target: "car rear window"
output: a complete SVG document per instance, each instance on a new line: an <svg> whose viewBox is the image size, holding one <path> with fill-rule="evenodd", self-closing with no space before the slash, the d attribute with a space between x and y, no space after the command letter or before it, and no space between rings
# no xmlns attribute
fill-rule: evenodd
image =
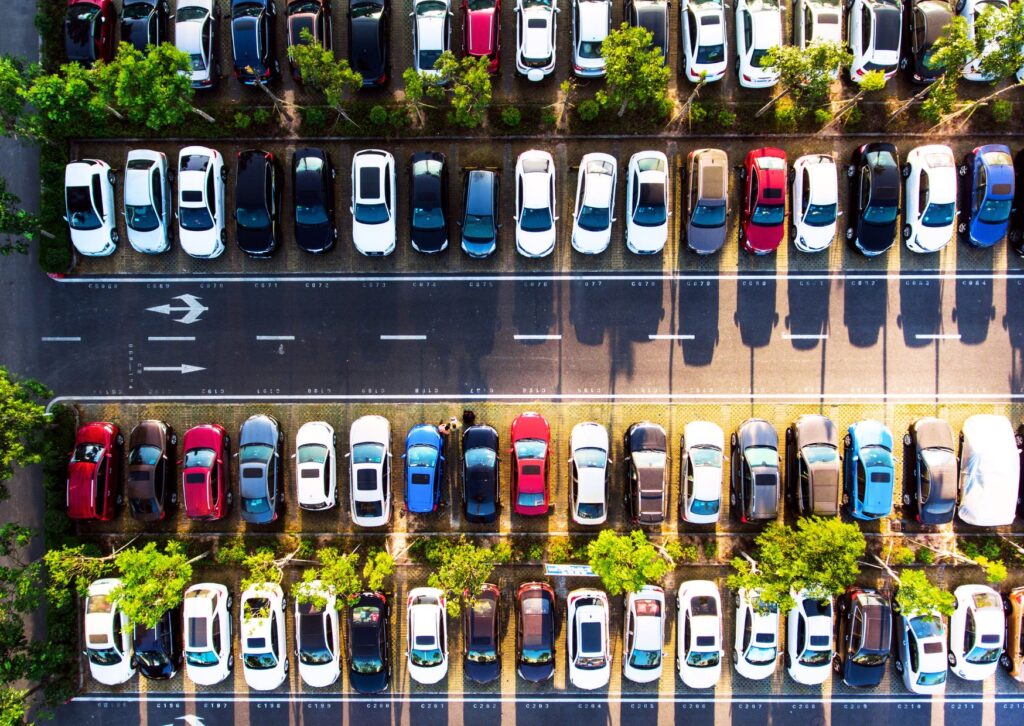
<svg viewBox="0 0 1024 726"><path fill-rule="evenodd" d="M201 473L190 473L185 476L185 482L189 484L200 484L206 482L206 475Z"/></svg>
<svg viewBox="0 0 1024 726"><path fill-rule="evenodd" d="M541 475L541 467L538 465L524 465L522 468L523 475Z"/></svg>
<svg viewBox="0 0 1024 726"><path fill-rule="evenodd" d="M420 473L415 473L411 475L411 480L413 484L430 484L430 479L429 475Z"/></svg>
<svg viewBox="0 0 1024 726"><path fill-rule="evenodd" d="M754 642L761 644L771 644L775 642L775 638L774 634L770 633L757 633L754 637Z"/></svg>
<svg viewBox="0 0 1024 726"><path fill-rule="evenodd" d="M267 648L267 642L265 638L261 637L248 637L246 640L246 645L247 649L256 650L261 650Z"/></svg>
<svg viewBox="0 0 1024 726"><path fill-rule="evenodd" d="M547 27L547 20L540 18L532 18L527 20L527 27L535 29L542 29Z"/></svg>

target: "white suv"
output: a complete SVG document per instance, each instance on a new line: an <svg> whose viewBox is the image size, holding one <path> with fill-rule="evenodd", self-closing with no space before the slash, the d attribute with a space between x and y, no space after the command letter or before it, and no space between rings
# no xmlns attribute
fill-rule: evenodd
<svg viewBox="0 0 1024 726"><path fill-rule="evenodd" d="M281 586L272 582L249 586L241 595L240 620L241 655L245 680L250 688L261 691L274 690L286 680L289 668L286 650L285 598Z"/></svg>
<svg viewBox="0 0 1024 726"><path fill-rule="evenodd" d="M925 253L937 252L947 245L954 235L957 212L956 207L958 180L955 160L951 149L947 145L934 144L914 148L908 155L902 170L905 181L903 237L908 249L914 252Z"/></svg>
<svg viewBox="0 0 1024 726"><path fill-rule="evenodd" d="M392 253L396 246L395 198L397 193L394 157L389 152L376 149L359 150L353 157L351 170L352 182L351 212L353 219L352 238L357 251L366 256L384 256Z"/></svg>
<svg viewBox="0 0 1024 726"><path fill-rule="evenodd" d="M517 0L515 10L517 14L517 39L516 70L532 81L540 81L554 70L555 64L557 28L557 0Z"/></svg>
<svg viewBox="0 0 1024 726"><path fill-rule="evenodd" d="M833 641L833 605L831 597L820 600L810 596L806 591L790 592L795 604L788 614L786 663L789 674L796 682L805 685L820 685L828 679L834 654Z"/></svg>
<svg viewBox="0 0 1024 726"><path fill-rule="evenodd" d="M318 580L301 583L299 592L293 589L295 597L295 624L296 652L299 674L305 684L312 687L325 688L335 683L340 676L340 655L341 641L338 612L335 594Z"/></svg>
<svg viewBox="0 0 1024 726"><path fill-rule="evenodd" d="M221 154L214 149L200 146L190 146L182 149L179 154L177 179L178 187L178 234L182 249L192 257L208 259L218 257L224 252L226 236L225 225L225 181L227 174Z"/></svg>
<svg viewBox="0 0 1024 726"><path fill-rule="evenodd" d="M437 683L447 675L448 665L447 624L446 597L441 589L427 587L419 587L411 590L407 597L407 651L408 669L410 677L418 683L428 685Z"/></svg>
<svg viewBox="0 0 1024 726"><path fill-rule="evenodd" d="M850 79L859 84L868 71L881 70L887 79L893 77L897 72L900 56L902 26L901 15L901 5L899 0L852 0L847 15L848 42L853 56L853 62L850 67Z"/></svg>
<svg viewBox="0 0 1024 726"><path fill-rule="evenodd" d="M611 0L573 0L572 34L573 52L573 73L580 77L600 77L605 75L605 61L601 53L601 46L611 29Z"/></svg>
<svg viewBox="0 0 1024 726"><path fill-rule="evenodd" d="M350 449L348 454L350 474L350 494L351 516L356 525L364 527L380 527L389 524L391 516L391 432L388 420L380 416L363 416L352 423L350 430Z"/></svg>
<svg viewBox="0 0 1024 726"><path fill-rule="evenodd" d="M416 71L432 77L438 77L440 72L434 69L435 63L445 51L450 50L451 23L450 19L451 15L450 0L414 0L412 14L414 18L413 31L413 66Z"/></svg>
<svg viewBox="0 0 1024 726"><path fill-rule="evenodd" d="M958 586L954 591L955 609L949 621L949 653L948 658L952 672L962 679L974 681L982 681L995 674L1003 651L1006 626L1003 609L1003 602L999 594L989 586L975 584Z"/></svg>
<svg viewBox="0 0 1024 726"><path fill-rule="evenodd" d="M72 245L82 255L92 257L108 256L115 251L120 240L120 236L116 226L114 210L114 173L106 162L93 159L71 161L65 168L65 199L66 209L65 220L68 224Z"/></svg>
<svg viewBox="0 0 1024 726"><path fill-rule="evenodd" d="M733 658L736 671L747 679L758 680L769 678L775 673L778 655L779 627L779 614L778 605L761 603L758 590L749 591L741 588L736 594L735 635Z"/></svg>
<svg viewBox="0 0 1024 726"><path fill-rule="evenodd" d="M115 685L126 682L135 675L134 656L132 635L133 629L126 616L112 596L113 591L121 585L120 578L106 578L95 581L89 586L85 600L84 637L91 678L104 685Z"/></svg>
<svg viewBox="0 0 1024 726"><path fill-rule="evenodd" d="M678 665L680 678L689 688L700 689L713 688L718 682L722 668L723 647L721 598L716 583L706 580L683 581L678 590Z"/></svg>
<svg viewBox="0 0 1024 726"><path fill-rule="evenodd" d="M125 168L123 198L128 240L134 250L144 254L158 254L170 249L171 232L170 217L173 211L167 159L165 153L142 149L129 151Z"/></svg>
<svg viewBox="0 0 1024 726"><path fill-rule="evenodd" d="M186 674L194 684L204 686L215 685L228 677L233 667L231 618L230 613L232 598L226 586L216 583L201 583L189 587L184 594L183 615Z"/></svg>

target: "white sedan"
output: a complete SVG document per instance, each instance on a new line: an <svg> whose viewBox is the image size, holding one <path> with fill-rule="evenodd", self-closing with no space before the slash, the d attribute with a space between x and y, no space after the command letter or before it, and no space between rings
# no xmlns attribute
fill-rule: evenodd
<svg viewBox="0 0 1024 726"><path fill-rule="evenodd" d="M303 581L296 596L294 609L296 649L299 675L306 685L317 688L325 688L336 682L341 675L340 658L341 643L338 612L335 593L319 580Z"/></svg>
<svg viewBox="0 0 1024 726"><path fill-rule="evenodd" d="M795 247L802 252L812 253L823 251L829 247L836 235L838 211L838 174L834 159L829 154L812 154L799 157L793 164L792 200L793 238Z"/></svg>
<svg viewBox="0 0 1024 726"><path fill-rule="evenodd" d="M570 460L571 513L574 522L583 525L601 525L607 520L607 485L610 461L609 454L609 437L605 427L592 421L576 424L572 430L570 442L571 455Z"/></svg>
<svg viewBox="0 0 1024 726"><path fill-rule="evenodd" d="M332 425L322 421L304 423L296 434L296 452L294 456L296 464L297 500L301 508L311 510L323 510L333 508L336 503L336 435Z"/></svg>
<svg viewBox="0 0 1024 726"><path fill-rule="evenodd" d="M192 683L201 686L212 686L228 678L233 668L231 614L232 597L224 585L217 583L200 583L187 588L183 599L184 644L186 672Z"/></svg>
<svg viewBox="0 0 1024 726"><path fill-rule="evenodd" d="M517 0L515 10L517 17L517 39L516 70L530 80L536 82L541 80L552 72L555 66L558 9L556 0Z"/></svg>
<svg viewBox="0 0 1024 726"><path fill-rule="evenodd" d="M608 154L593 152L585 155L581 160L578 175L575 206L573 214L572 247L582 254L597 254L603 252L610 245L612 224L615 220L614 209L617 174L617 160Z"/></svg>
<svg viewBox="0 0 1024 726"><path fill-rule="evenodd" d="M390 523L392 502L391 487L391 435L390 424L385 417L371 415L361 417L352 423L350 430L350 445L348 454L350 474L350 503L353 522L361 527L381 527Z"/></svg>
<svg viewBox="0 0 1024 726"><path fill-rule="evenodd" d="M778 653L779 613L777 604L760 603L759 590L748 591L742 588L736 595L735 634L733 659L736 670L740 675L752 680L760 680L771 677L775 673Z"/></svg>
<svg viewBox="0 0 1024 726"><path fill-rule="evenodd" d="M950 148L944 145L934 144L914 148L908 155L902 170L905 181L905 199L903 238L909 250L920 253L937 252L947 245L954 235L957 215L956 205L958 182L955 159Z"/></svg>
<svg viewBox="0 0 1024 726"><path fill-rule="evenodd" d="M225 179L227 174L222 155L215 149L199 146L188 146L179 151L177 179L178 187L178 236L182 249L192 257L206 259L218 257L224 252L226 236L225 225Z"/></svg>
<svg viewBox="0 0 1024 726"><path fill-rule="evenodd" d="M165 153L144 149L137 149L129 152L125 168L123 198L128 240L133 249L144 254L157 254L170 250L171 230L170 219L173 209L167 159Z"/></svg>
<svg viewBox="0 0 1024 726"><path fill-rule="evenodd" d="M662 588L652 585L645 585L639 592L627 593L625 601L625 617L623 637L623 675L633 683L648 683L658 681L662 675L663 652L665 640L665 597Z"/></svg>
<svg viewBox="0 0 1024 726"><path fill-rule="evenodd" d="M728 51L724 0L682 0L680 6L682 41L686 78L693 83L700 82L702 74L706 83L722 80L726 72Z"/></svg>
<svg viewBox="0 0 1024 726"><path fill-rule="evenodd" d="M680 679L690 688L700 689L713 688L721 676L723 648L721 598L716 583L706 580L693 580L681 583L678 593L678 639L677 656Z"/></svg>
<svg viewBox="0 0 1024 726"><path fill-rule="evenodd" d="M834 654L833 641L833 606L831 597L820 599L810 596L806 591L790 592L795 604L788 614L786 664L790 677L798 683L805 685L820 685L828 679Z"/></svg>
<svg viewBox="0 0 1024 726"><path fill-rule="evenodd" d="M114 207L114 173L106 162L93 159L71 161L65 168L65 199L66 209L65 220L69 226L71 242L78 253L90 257L108 256L114 252L120 239L115 220Z"/></svg>
<svg viewBox="0 0 1024 726"><path fill-rule="evenodd" d="M720 511L723 476L724 433L716 423L696 421L686 425L682 441L683 475L680 501L682 519L693 524L712 524L718 521Z"/></svg>
<svg viewBox="0 0 1024 726"><path fill-rule="evenodd" d="M894 666L897 673L901 675L905 686L913 693L925 696L944 693L947 674L947 653L946 630L941 614L936 611L924 612L906 612L899 615L897 626L897 654ZM899 610L894 607L894 614Z"/></svg>
<svg viewBox="0 0 1024 726"><path fill-rule="evenodd" d="M443 590L427 587L419 587L411 590L407 597L407 643L406 650L409 675L417 683L428 685L437 683L447 674L448 666L447 624L446 599Z"/></svg>
<svg viewBox="0 0 1024 726"><path fill-rule="evenodd" d="M580 77L600 77L605 75L605 61L601 53L601 45L610 32L611 26L612 5L611 0L573 0L572 34L573 46L573 73Z"/></svg>
<svg viewBox="0 0 1024 726"><path fill-rule="evenodd" d="M412 14L414 18L413 31L414 52L413 65L416 71L432 77L439 77L439 72L433 67L444 51L450 50L451 23L450 18L452 14L449 0L414 0Z"/></svg>
<svg viewBox="0 0 1024 726"><path fill-rule="evenodd" d="M897 72L900 59L902 24L902 6L900 0L852 0L848 7L847 24L847 37L853 59L849 72L852 81L859 83L870 70L881 70L887 79L892 78Z"/></svg>
<svg viewBox="0 0 1024 726"><path fill-rule="evenodd" d="M627 206L626 245L629 250L638 254L655 254L661 251L667 242L669 224L671 191L667 157L664 153L656 151L642 151L632 155L628 165L626 199Z"/></svg>
<svg viewBox="0 0 1024 726"><path fill-rule="evenodd" d="M741 87L759 89L773 87L778 81L780 73L773 67L764 65L764 56L771 47L783 46L781 10L778 0L738 0L736 8L737 72Z"/></svg>
<svg viewBox="0 0 1024 726"><path fill-rule="evenodd" d="M583 690L592 690L605 687L609 682L611 670L611 661L609 639L609 608L607 596L604 592L595 589L581 588L569 592L567 598L567 645L569 680L572 685Z"/></svg>
<svg viewBox="0 0 1024 726"><path fill-rule="evenodd" d="M103 578L95 581L89 585L85 602L84 637L90 673L93 679L104 685L116 685L126 682L135 675L132 626L112 595L122 582L119 578Z"/></svg>
<svg viewBox="0 0 1024 726"><path fill-rule="evenodd" d="M250 688L261 691L274 690L286 680L289 668L286 652L287 646L285 615L286 600L280 585L273 583L252 584L241 594L240 623L241 655L245 680Z"/></svg>
<svg viewBox="0 0 1024 726"><path fill-rule="evenodd" d="M531 150L520 153L516 165L516 244L518 252L527 258L540 258L551 254L554 249L557 233L556 223L555 168L554 161L550 153L538 150Z"/></svg>
<svg viewBox="0 0 1024 726"><path fill-rule="evenodd" d="M358 152L353 156L351 169L352 187L350 211L353 217L353 242L357 251L366 256L384 256L392 253L396 246L396 227L395 198L397 193L394 156L388 152L376 149L366 149Z"/></svg>
<svg viewBox="0 0 1024 726"><path fill-rule="evenodd" d="M1004 646L1005 623L1002 598L993 588L983 585L970 584L957 587L954 591L955 609L949 621L949 651L948 658L952 672L962 679L974 681L982 681L995 674Z"/></svg>

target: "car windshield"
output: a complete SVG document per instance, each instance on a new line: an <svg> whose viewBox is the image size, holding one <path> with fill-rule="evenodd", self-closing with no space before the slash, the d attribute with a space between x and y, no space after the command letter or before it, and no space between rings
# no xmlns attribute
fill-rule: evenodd
<svg viewBox="0 0 1024 726"><path fill-rule="evenodd" d="M725 224L726 218L726 206L722 204L715 205L699 204L694 208L690 222L693 226L701 228L720 228Z"/></svg>
<svg viewBox="0 0 1024 726"><path fill-rule="evenodd" d="M883 225L894 223L896 220L898 209L896 203L888 203L886 204L869 204L865 209L863 213L863 221L868 224Z"/></svg>
<svg viewBox="0 0 1024 726"><path fill-rule="evenodd" d="M389 213L386 204L382 203L366 204L368 203L355 203L355 220L360 223L372 225L386 223L389 219Z"/></svg>
<svg viewBox="0 0 1024 726"><path fill-rule="evenodd" d="M89 661L95 665L102 666L111 666L120 663L122 658L115 648L91 648L87 649Z"/></svg>
<svg viewBox="0 0 1024 726"><path fill-rule="evenodd" d="M549 208L524 208L520 217L520 227L523 231L532 232L539 232L551 229L552 225L552 220L551 213Z"/></svg>
<svg viewBox="0 0 1024 726"><path fill-rule="evenodd" d="M304 644L299 651L299 656L300 662L306 665L323 665L333 662L333 655L322 641L311 646Z"/></svg>
<svg viewBox="0 0 1024 726"><path fill-rule="evenodd" d="M309 444L299 447L297 453L297 464L322 464L326 462L328 454L328 450L325 446L318 444Z"/></svg>
<svg viewBox="0 0 1024 726"><path fill-rule="evenodd" d="M208 13L202 6L185 6L177 9L176 16L176 22L200 21L206 18Z"/></svg>
<svg viewBox="0 0 1024 726"><path fill-rule="evenodd" d="M268 670L276 667L278 663L276 656L270 652L263 652L259 653L246 653L243 658L246 668L257 670Z"/></svg>
<svg viewBox="0 0 1024 726"><path fill-rule="evenodd" d="M926 686L939 685L944 683L946 679L946 671L941 671L943 672L923 673L919 674L917 681L918 685Z"/></svg>
<svg viewBox="0 0 1024 726"><path fill-rule="evenodd" d="M102 223L93 206L90 188L86 186L79 187L68 187L66 191L66 199L69 225L76 230L86 231L98 229Z"/></svg>
<svg viewBox="0 0 1024 726"><path fill-rule="evenodd" d="M837 217L837 204L828 204L824 205L810 204L807 208L804 221L808 226L821 227L827 226L835 222Z"/></svg>
<svg viewBox="0 0 1024 726"><path fill-rule="evenodd" d="M955 216L955 202L951 202L940 204L929 204L925 210L922 219L922 223L928 227L943 227L952 224Z"/></svg>
<svg viewBox="0 0 1024 726"><path fill-rule="evenodd" d="M135 514L157 514L160 510L160 504L155 498L143 499L132 497L128 499L132 510Z"/></svg>
<svg viewBox="0 0 1024 726"><path fill-rule="evenodd" d="M594 207L583 205L580 210L577 220L578 225L583 229L589 231L601 231L609 227L610 220L609 209L606 207Z"/></svg>
<svg viewBox="0 0 1024 726"><path fill-rule="evenodd" d="M196 207L187 207L179 205L179 221L182 228L191 231L203 231L212 229L214 224L213 220L206 206Z"/></svg>
<svg viewBox="0 0 1024 726"><path fill-rule="evenodd" d="M818 444L806 446L802 449L803 458L807 464L830 463L837 461L838 454L835 448L829 445Z"/></svg>
<svg viewBox="0 0 1024 726"><path fill-rule="evenodd" d="M202 53L190 53L191 70L200 72L206 70L206 63Z"/></svg>
<svg viewBox="0 0 1024 726"><path fill-rule="evenodd" d="M299 225L312 226L322 225L328 223L328 216L327 211L324 205L318 202L307 204L297 201L295 209L295 215L296 221Z"/></svg>
<svg viewBox="0 0 1024 726"><path fill-rule="evenodd" d="M648 650L634 649L630 655L629 664L633 668L641 670L652 669L656 668L661 665L662 653L660 650Z"/></svg>
<svg viewBox="0 0 1024 726"><path fill-rule="evenodd" d="M515 448L516 454L519 459L539 459L544 458L547 446L544 441L533 439L523 439L515 443Z"/></svg>
<svg viewBox="0 0 1024 726"><path fill-rule="evenodd" d="M101 445L85 443L86 444L79 444L75 449L72 456L72 462L94 463L98 461L104 449Z"/></svg>
<svg viewBox="0 0 1024 726"><path fill-rule="evenodd" d="M126 223L130 229L141 232L149 232L157 229L160 221L156 213L155 208L151 205L126 205L125 206Z"/></svg>
<svg viewBox="0 0 1024 726"><path fill-rule="evenodd" d="M770 467L774 468L778 466L778 454L774 448L756 446L747 448L744 452L744 456L747 462L750 467Z"/></svg>
<svg viewBox="0 0 1024 726"><path fill-rule="evenodd" d="M580 58L587 59L596 59L601 58L601 51L602 41L588 41L584 40L579 43L577 52Z"/></svg>
<svg viewBox="0 0 1024 726"><path fill-rule="evenodd" d="M753 664L764 664L772 662L777 658L776 647L765 647L753 645L746 650L746 660Z"/></svg>
<svg viewBox="0 0 1024 726"><path fill-rule="evenodd" d="M764 226L777 226L782 224L784 219L784 205L780 204L757 204L754 209L751 218L753 224Z"/></svg>
<svg viewBox="0 0 1024 726"><path fill-rule="evenodd" d="M236 209L235 217L238 224L242 227L248 229L267 229L270 225L270 218L266 210L262 208L256 208L248 209L241 207Z"/></svg>
<svg viewBox="0 0 1024 726"><path fill-rule="evenodd" d="M357 501L355 515L362 517L378 517L383 515L383 507L381 501Z"/></svg>
<svg viewBox="0 0 1024 726"><path fill-rule="evenodd" d="M443 656L442 652L439 648L427 649L421 649L415 648L410 651L410 657L412 664L421 667L433 667L441 664L443 660Z"/></svg>
<svg viewBox="0 0 1024 726"><path fill-rule="evenodd" d="M604 514L604 503L578 503L576 514L579 519L600 519Z"/></svg>
<svg viewBox="0 0 1024 726"><path fill-rule="evenodd" d="M986 199L982 204L978 212L978 219L982 222L992 224L999 224L1008 220L1010 213L1012 204L1012 200L1008 199Z"/></svg>
<svg viewBox="0 0 1024 726"><path fill-rule="evenodd" d="M665 467L666 460L666 456L665 452L655 451L635 451L631 456L633 464L638 468L654 468L659 469Z"/></svg>
<svg viewBox="0 0 1024 726"><path fill-rule="evenodd" d="M155 466L159 460L161 455L161 450L156 446L143 445L131 449L128 456L128 465L138 465Z"/></svg>
<svg viewBox="0 0 1024 726"><path fill-rule="evenodd" d="M407 455L407 462L410 467L433 467L437 461L438 452L435 447L426 445L416 445L409 448Z"/></svg>
<svg viewBox="0 0 1024 726"><path fill-rule="evenodd" d="M161 668L169 664L169 660L160 650L142 650L136 649L135 654L138 660L146 666L152 668Z"/></svg>
<svg viewBox="0 0 1024 726"><path fill-rule="evenodd" d="M690 651L686 660L687 665L697 668L705 668L717 666L720 661L720 653L717 651L710 652L702 651Z"/></svg>
<svg viewBox="0 0 1024 726"><path fill-rule="evenodd" d="M369 2L361 2L357 4L353 3L350 7L350 13L352 18L369 17L382 12L384 6Z"/></svg>
<svg viewBox="0 0 1024 726"><path fill-rule="evenodd" d="M816 667L828 665L832 659L832 655L831 650L827 649L822 650L808 649L802 652L798 659L801 664L811 667Z"/></svg>
<svg viewBox="0 0 1024 726"><path fill-rule="evenodd" d="M696 515L713 515L718 513L720 506L720 500L704 500L696 499L691 502L690 508L691 512Z"/></svg>
<svg viewBox="0 0 1024 726"><path fill-rule="evenodd" d="M480 467L484 468L492 469L496 462L496 455L494 451L490 449L482 447L477 447L468 450L465 454L465 465L470 468Z"/></svg>
<svg viewBox="0 0 1024 726"><path fill-rule="evenodd" d="M413 217L412 226L418 229L431 230L442 229L445 225L444 216L440 207L419 207L417 206L413 208Z"/></svg>
<svg viewBox="0 0 1024 726"><path fill-rule="evenodd" d="M718 448L700 446L689 449L690 460L695 467L704 467L721 468L722 464L722 453Z"/></svg>
<svg viewBox="0 0 1024 726"><path fill-rule="evenodd" d="M547 648L524 648L521 657L522 662L529 665L536 665L548 663L552 660L552 651Z"/></svg>
<svg viewBox="0 0 1024 726"><path fill-rule="evenodd" d="M490 663L497 662L497 653L495 649L491 648L470 648L467 650L466 657L468 661L480 663Z"/></svg>
<svg viewBox="0 0 1024 726"><path fill-rule="evenodd" d="M468 0L467 5L469 10L474 11L485 10L493 8L495 5L495 0Z"/></svg>
<svg viewBox="0 0 1024 726"><path fill-rule="evenodd" d="M363 655L353 655L351 662L351 667L355 672L363 674L373 674L381 672L385 666L379 656Z"/></svg>
<svg viewBox="0 0 1024 726"><path fill-rule="evenodd" d="M993 648L989 648L979 645L971 649L965 656L966 661L973 664L988 664L995 663L998 659L1002 652L1002 648L998 647Z"/></svg>
<svg viewBox="0 0 1024 726"><path fill-rule="evenodd" d="M597 448L581 448L574 452L573 457L577 467L582 468L605 468L607 461L607 455L604 450Z"/></svg>
<svg viewBox="0 0 1024 726"><path fill-rule="evenodd" d="M868 651L862 651L857 653L851 658L852 662L858 665L866 667L871 667L885 664L887 653Z"/></svg>
<svg viewBox="0 0 1024 726"><path fill-rule="evenodd" d="M216 652L209 650L204 651L188 651L186 654L186 660L189 665L196 667L208 667L217 665L219 661Z"/></svg>
<svg viewBox="0 0 1024 726"><path fill-rule="evenodd" d="M910 625L914 633L918 639L924 639L932 637L938 637L945 638L944 628L941 619L928 615L922 615L914 617L910 621Z"/></svg>
<svg viewBox="0 0 1024 726"><path fill-rule="evenodd" d="M722 62L725 57L725 51L723 43L714 45L703 45L698 48L696 59L696 64L710 64Z"/></svg>
<svg viewBox="0 0 1024 726"><path fill-rule="evenodd" d="M363 443L353 446L351 454L351 460L353 464L380 464L383 460L385 449L383 445L375 443Z"/></svg>
<svg viewBox="0 0 1024 726"><path fill-rule="evenodd" d="M494 238L494 228L493 217L490 215L484 215L466 214L463 227L463 236L468 240L478 240L485 241Z"/></svg>
<svg viewBox="0 0 1024 726"><path fill-rule="evenodd" d="M640 185L638 205L633 216L634 223L641 226L655 227L666 223L667 217L667 210L665 202L665 184L658 182L647 182Z"/></svg>
<svg viewBox="0 0 1024 726"><path fill-rule="evenodd" d="M215 452L211 449L192 449L187 451L185 455L183 464L185 468L208 468L212 466L216 458Z"/></svg>

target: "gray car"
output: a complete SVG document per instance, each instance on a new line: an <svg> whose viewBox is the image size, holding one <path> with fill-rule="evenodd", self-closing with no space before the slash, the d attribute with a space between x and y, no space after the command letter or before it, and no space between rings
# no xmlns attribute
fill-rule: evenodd
<svg viewBox="0 0 1024 726"><path fill-rule="evenodd" d="M241 505L240 509L243 520L252 524L265 524L275 521L283 504L283 466L281 452L283 434L276 419L267 415L258 414L250 417L242 424L240 431L238 456Z"/></svg>
<svg viewBox="0 0 1024 726"><path fill-rule="evenodd" d="M787 497L801 515L835 516L839 513L840 479L841 466L838 448L838 430L832 421L826 416L814 414L800 416L786 431L786 458Z"/></svg>
<svg viewBox="0 0 1024 726"><path fill-rule="evenodd" d="M909 463L909 470L904 477L903 498L904 514L913 514L919 523L931 525L945 524L952 521L956 506L958 482L958 462L954 447L954 435L948 423L940 418L927 417L914 421L904 438L905 456L904 460Z"/></svg>
<svg viewBox="0 0 1024 726"><path fill-rule="evenodd" d="M690 152L687 159L687 215L686 242L690 250L699 254L711 254L721 249L726 240L728 207L728 158L726 152L719 149L704 148Z"/></svg>
<svg viewBox="0 0 1024 726"><path fill-rule="evenodd" d="M463 200L464 217L457 223L461 229L461 247L469 257L478 258L486 257L494 253L497 247L498 231L501 227L498 216L499 204L499 174L493 170L475 169L467 172Z"/></svg>
<svg viewBox="0 0 1024 726"><path fill-rule="evenodd" d="M731 437L731 460L730 503L732 514L742 522L770 520L777 518L778 509L780 474L778 450L778 436L770 423L761 419L747 419Z"/></svg>

